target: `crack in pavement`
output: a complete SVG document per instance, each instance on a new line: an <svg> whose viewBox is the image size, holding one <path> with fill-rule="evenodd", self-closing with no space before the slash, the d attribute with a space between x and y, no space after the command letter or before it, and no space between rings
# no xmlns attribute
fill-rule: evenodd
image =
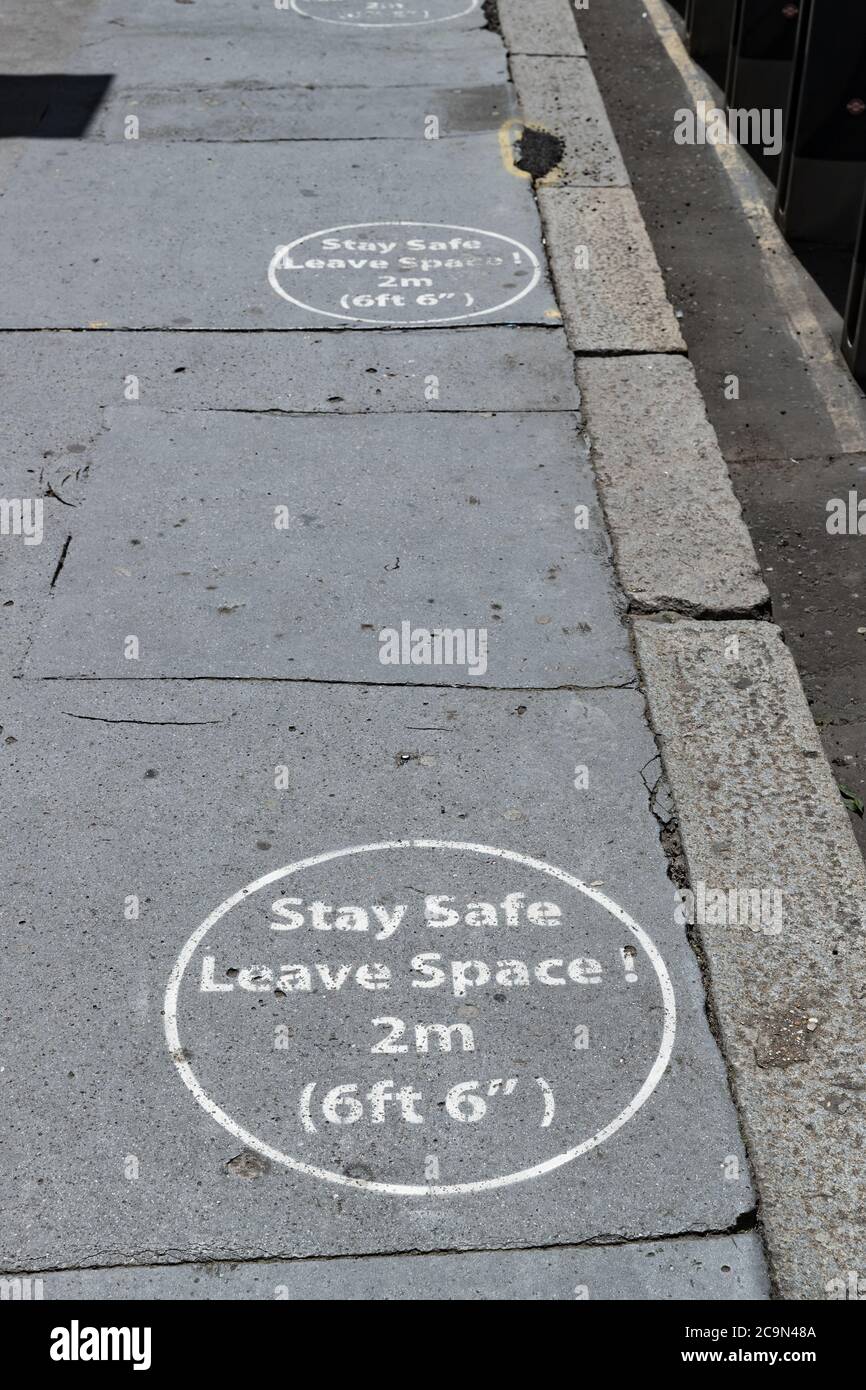
<svg viewBox="0 0 866 1390"><path fill-rule="evenodd" d="M113 718L66 711L61 711L65 716L84 720L114 724L125 724L187 727L185 726L224 725L226 721L222 720L154 720L127 718Z"/></svg>
<svg viewBox="0 0 866 1390"><path fill-rule="evenodd" d="M2 1271L2 1276L37 1276L85 1273L138 1271L158 1268L175 1269L183 1267L288 1264L295 1265L398 1258L413 1258L509 1255L606 1249L646 1244L674 1244L679 1241L715 1239L745 1234L757 1229L757 1209L751 1209L730 1226L723 1228L689 1229L661 1234L641 1234L632 1236L620 1234L603 1234L584 1241L528 1245L455 1248L455 1247L371 1250L360 1253L322 1253L307 1255L276 1254L256 1256L231 1255L219 1256L206 1255L177 1258L160 1258L158 1252L139 1251L139 1258L119 1263L107 1262L102 1264L62 1266Z"/></svg>
<svg viewBox="0 0 866 1390"><path fill-rule="evenodd" d="M569 692L577 693L608 690L637 689L637 679L625 683L590 685L569 684L545 686L503 686L441 682L383 681L308 677L199 675L113 676L83 676L49 675L29 677L18 674L12 678L18 680L92 683L192 682L310 684L322 686L347 686L359 688L390 689L409 688L419 690L433 689L483 691L496 693L539 694Z"/></svg>

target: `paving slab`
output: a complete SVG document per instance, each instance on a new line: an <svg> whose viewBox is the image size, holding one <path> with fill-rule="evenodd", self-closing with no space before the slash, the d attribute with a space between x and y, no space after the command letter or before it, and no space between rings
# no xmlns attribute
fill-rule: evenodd
<svg viewBox="0 0 866 1390"><path fill-rule="evenodd" d="M218 151L199 144L35 142L19 163L4 199L10 270L0 306L0 327L303 328L326 325L438 325L444 322L555 322L559 314L546 284L536 208L527 185L508 172L495 134L446 141L300 142L220 146ZM51 189L50 199L33 194L41 184Z"/></svg>
<svg viewBox="0 0 866 1390"><path fill-rule="evenodd" d="M304 18L313 19L332 26L359 28L371 31L394 29L404 32L420 27L429 30L430 26L461 21L480 28L485 22L481 0L359 0L313 0L289 0L291 9Z"/></svg>
<svg viewBox="0 0 866 1390"><path fill-rule="evenodd" d="M580 360L578 367L592 447L592 456L615 549L619 577L633 607L645 611L675 609L695 615L706 613L748 614L767 605L769 597L747 529L690 363L680 356L648 355Z"/></svg>
<svg viewBox="0 0 866 1390"><path fill-rule="evenodd" d="M5 5L0 13L0 42L4 56L4 70L18 74L43 74L48 70L58 71L79 46L82 33L89 17L100 4L102 0L54 0L51 6Z"/></svg>
<svg viewBox="0 0 866 1390"><path fill-rule="evenodd" d="M373 339L325 333L261 334L78 332L0 334L0 388L3 394L1 492L7 498L43 500L42 542L32 546L19 537L4 538L0 551L0 632L9 669L17 669L27 653L37 620L52 596L51 584L86 496L94 443L103 430L103 407L121 402L132 389L142 402L168 410L266 410L314 413L510 411L518 398L526 411L577 409L579 397L562 329L520 328L506 331L477 327L455 336L454 330L396 331Z"/></svg>
<svg viewBox="0 0 866 1390"><path fill-rule="evenodd" d="M0 389L5 403L0 428L4 465L16 459L57 471L56 489L62 492L71 465L78 466L101 429L101 408L123 404L131 390L141 405L167 410L251 410L317 414L501 412L519 408L526 413L579 409L579 395L562 329L527 327L504 330L478 326L457 333L444 329L394 331L374 337L321 332L216 334L203 332L0 332Z"/></svg>
<svg viewBox="0 0 866 1390"><path fill-rule="evenodd" d="M655 753L636 691L523 694L218 682L16 682L4 699L5 752L14 794L7 914L17 923L2 987L10 1048L1 1074L7 1130L0 1268L18 1270L219 1258L515 1247L729 1230L753 1203L721 1059L708 1029L698 966L673 915L671 886L640 771ZM193 943L217 907L270 876L229 908ZM576 760L587 765L591 792L573 787Z"/></svg>
<svg viewBox="0 0 866 1390"><path fill-rule="evenodd" d="M515 56L510 63L524 121L557 135L565 142L562 160L551 172L538 180L540 186L554 185L565 187L628 186L629 180L589 64L585 58L550 58Z"/></svg>
<svg viewBox="0 0 866 1390"><path fill-rule="evenodd" d="M546 55L572 57L584 56L585 50L576 25L574 13L568 0L536 0L530 5L524 0L498 0L497 11L502 33L510 54Z"/></svg>
<svg viewBox="0 0 866 1390"><path fill-rule="evenodd" d="M350 88L252 84L247 81L194 87L114 86L88 132L88 139L127 140L128 116L138 117L138 139L211 141L377 139L431 140L497 129L517 113L513 88L503 83L480 86Z"/></svg>
<svg viewBox="0 0 866 1390"><path fill-rule="evenodd" d="M40 1279L42 1297L51 1299L120 1300L140 1299L321 1301L492 1300L499 1301L670 1300L767 1299L769 1292L758 1234L749 1232L738 1235L617 1246L423 1256L407 1258L382 1256L282 1262L165 1266L49 1273Z"/></svg>
<svg viewBox="0 0 866 1390"><path fill-rule="evenodd" d="M197 8L177 7L177 0L156 0L131 15L124 0L103 0L94 27L116 24L134 35L149 32L168 34L200 33L223 38L229 35L247 36L262 30L270 39L299 44L316 53L340 38L339 30L348 29L347 39L375 41L382 30L397 30L399 39L423 41L441 32L441 24L448 32L484 29L486 22L480 0L279 0L278 5L269 0L211 0ZM369 30L369 35L355 33L359 30Z"/></svg>
<svg viewBox="0 0 866 1390"><path fill-rule="evenodd" d="M679 827L693 891L695 928L705 958L712 999L761 1195L761 1218L778 1292L787 1299L825 1298L834 1281L866 1266L862 1132L864 1029L862 957L866 907L866 872L793 665L778 628L762 623L636 620L637 653L646 678L650 711L678 809ZM738 895L762 893L760 911ZM720 905L708 893L735 894Z"/></svg>
<svg viewBox="0 0 866 1390"><path fill-rule="evenodd" d="M225 82L284 84L309 83L319 87L356 87L485 85L506 80L505 53L500 37L483 29L484 18L478 6L461 16L426 24L336 24L267 3L236 5L229 0L216 4L179 5L173 0L154 0L132 12L124 0L101 4L89 20L71 70L114 74L120 84L182 84L188 88ZM441 12L450 0L428 0L428 6Z"/></svg>
<svg viewBox="0 0 866 1390"><path fill-rule="evenodd" d="M547 249L570 345L576 353L672 352L685 350L681 334L633 193L627 188L580 189L563 187L539 189L539 204L545 226Z"/></svg>
<svg viewBox="0 0 866 1390"><path fill-rule="evenodd" d="M634 678L604 531L576 421L569 413L482 415L285 416L218 411L168 414L133 405L106 411L107 430L95 445L85 502L73 515L72 542L27 667L32 675L182 677L215 676L472 684L510 687L623 684ZM419 634L444 631L458 635L442 652L424 651ZM126 657L128 635L138 637L139 657ZM585 508L586 525L576 530L575 508Z"/></svg>
<svg viewBox="0 0 866 1390"><path fill-rule="evenodd" d="M507 80L506 56L498 36L479 33L468 43L466 34L444 32L425 37L423 42L391 31L388 39L378 34L367 40L360 30L348 40L335 39L328 29L326 45L313 55L295 43L277 43L263 30L232 39L200 34L119 33L109 37L101 27L99 35L78 51L67 67L76 72L115 74L122 85L152 84L202 86L232 82L265 82L271 85L300 84L314 75L317 88L441 87L498 85Z"/></svg>
<svg viewBox="0 0 866 1390"><path fill-rule="evenodd" d="M699 969L658 834L666 788L643 704L585 447L559 308L549 289L537 205L505 138L515 119L504 45L471 0L223 0L194 4L104 0L64 71L113 79L97 128L83 141L34 141L3 186L12 255L0 312L0 347L15 383L4 425L5 484L45 500L46 540L22 559L20 536L3 537L3 607L13 638L0 684L0 743L10 784L1 1085L6 1121L0 1271L51 1271L185 1298L214 1260L242 1297L432 1294L447 1259L458 1296L767 1296L750 1176ZM564 12L544 1L535 30L565 48L545 71L538 55L517 55L523 108L568 137L560 182L618 181L616 148ZM600 237L613 210L619 249L585 302L591 352L671 350L640 225L628 200L589 205ZM557 275L581 260L545 211ZM622 294L651 295L624 333ZM117 121L139 117L136 140Z"/></svg>

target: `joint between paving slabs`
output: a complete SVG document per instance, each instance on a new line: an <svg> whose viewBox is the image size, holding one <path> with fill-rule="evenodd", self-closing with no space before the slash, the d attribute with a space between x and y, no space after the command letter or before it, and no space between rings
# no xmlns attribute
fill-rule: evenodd
<svg viewBox="0 0 866 1390"><path fill-rule="evenodd" d="M388 690L407 688L418 690L454 690L535 695L562 693L581 693L609 690L636 690L637 678L623 683L591 685L566 684L534 687L524 686L487 685L445 682L381 681L349 678L233 675L165 675L143 676L41 675L29 676L19 671L12 678L28 682L103 683L186 682L285 684L306 684Z"/></svg>
<svg viewBox="0 0 866 1390"><path fill-rule="evenodd" d="M584 1241L541 1245L419 1249L372 1250L358 1253L320 1253L308 1255L269 1254L264 1256L187 1254L167 1257L165 1253L147 1250L138 1252L125 1261L118 1263L110 1259L102 1263L0 1271L0 1277L38 1277L106 1272L132 1272L142 1270L185 1268L324 1264L347 1260L414 1259L449 1257L561 1253L648 1244L672 1246L681 1241L712 1240L751 1233L757 1229L757 1214L753 1208L739 1216L735 1223L725 1228L691 1229L660 1234L647 1233L630 1236L619 1234L600 1234Z"/></svg>
<svg viewBox="0 0 866 1390"><path fill-rule="evenodd" d="M242 145L264 146L301 143L305 144L316 143L331 144L335 142L332 136L319 137L307 135L295 136L277 136L253 138L224 138L197 136L187 136L174 134L170 144ZM386 141L393 143L403 142L409 144L417 144L417 136L383 135L371 135L353 137L340 136L339 143L358 143L365 144ZM440 134L439 139L470 139L475 135L486 132L460 132Z"/></svg>
<svg viewBox="0 0 866 1390"><path fill-rule="evenodd" d="M562 332L561 319L549 322L527 322L522 320L476 323L417 323L413 322L382 324L297 324L278 327L253 327L190 325L117 325L93 327L86 325L55 324L12 327L0 327L0 334L69 333L100 334L121 333L156 333L181 335L192 333L259 335L299 333L374 333L439 332L446 330L453 332L470 333L492 328L512 330L534 329L544 332Z"/></svg>
<svg viewBox="0 0 866 1390"><path fill-rule="evenodd" d="M421 407L411 410L376 411L372 409L350 410L290 410L277 407L211 407L196 407L195 414L217 413L280 416L298 419L317 418L346 417L350 418L386 414L390 417L403 417L421 415L450 416L465 416L469 415L494 416L518 414L578 414L574 406L546 407L523 410L519 408L490 411L481 409L450 409ZM184 408L167 408L159 413L170 414L186 414L191 412Z"/></svg>

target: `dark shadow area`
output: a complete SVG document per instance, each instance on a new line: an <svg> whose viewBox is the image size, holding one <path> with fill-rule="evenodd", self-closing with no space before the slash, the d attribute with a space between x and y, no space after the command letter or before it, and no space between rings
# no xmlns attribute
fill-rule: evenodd
<svg viewBox="0 0 866 1390"><path fill-rule="evenodd" d="M791 249L840 315L844 315L852 264L852 252L847 249L792 242Z"/></svg>
<svg viewBox="0 0 866 1390"><path fill-rule="evenodd" d="M0 74L0 138L81 138L86 132L96 111L103 101L113 79L113 75L81 75L57 74L14 75Z"/></svg>

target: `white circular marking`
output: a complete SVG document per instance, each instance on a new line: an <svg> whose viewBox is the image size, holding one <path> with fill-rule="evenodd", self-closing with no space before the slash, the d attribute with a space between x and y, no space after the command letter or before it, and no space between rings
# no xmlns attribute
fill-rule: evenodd
<svg viewBox="0 0 866 1390"><path fill-rule="evenodd" d="M518 302L534 289L541 277L541 266L538 258L531 249L513 238L503 234L455 224L440 224L428 222L394 220L364 222L357 224L344 224L308 233L285 245L278 247L268 267L268 279L272 288L287 301L306 311L344 321L377 325L409 327L466 320L496 313ZM533 270L529 283L510 298L485 309L445 316L414 319L394 318L372 318L324 309L301 300L288 293L277 279L278 263L299 245L317 238L324 238L336 233L377 227L432 228L438 231L464 232L509 244L525 255Z"/></svg>
<svg viewBox="0 0 866 1390"><path fill-rule="evenodd" d="M316 1178L362 1190L402 1196L452 1196L494 1190L552 1172L605 1142L636 1114L656 1088L669 1063L675 1038L676 1008L673 988L665 963L649 935L612 899L570 874L543 861L515 852L469 842L414 839L380 842L325 852L273 871L248 884L218 906L188 938L174 966L166 990L164 1005L166 1042L178 1072L195 1099L212 1118L245 1145L270 1160ZM616 1117L589 1138L554 1157L513 1173L472 1182L422 1185L382 1182L352 1177L297 1160L256 1137L230 1117L204 1091L185 1057L177 1023L178 996L185 970L202 939L226 913L266 885L308 868L349 856L394 850L423 849L469 852L512 862L551 876L595 901L633 934L653 966L661 992L664 1015L660 1047L648 1075L634 1097Z"/></svg>
<svg viewBox="0 0 866 1390"><path fill-rule="evenodd" d="M401 8L410 15L426 8L440 6L446 2L449 6L448 12L425 18L360 19L352 17L333 18L320 12L326 3L330 6L342 5L344 17L355 6L361 5L370 16L373 12L366 0L291 0L291 8L300 15L324 22L346 26L376 29L394 27L415 27L446 21L465 16L478 8L479 0L470 0L467 5L464 0L426 0L426 4L421 0L402 0L378 0L378 7L386 14L397 14ZM464 2L464 8L449 8Z"/></svg>

